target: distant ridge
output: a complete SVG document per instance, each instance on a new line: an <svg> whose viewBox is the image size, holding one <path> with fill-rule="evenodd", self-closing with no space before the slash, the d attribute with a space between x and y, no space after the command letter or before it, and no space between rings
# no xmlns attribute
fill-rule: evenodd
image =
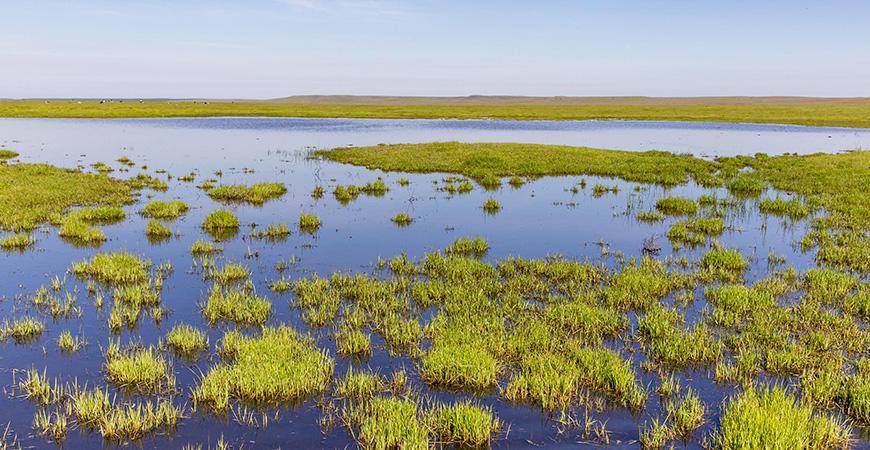
<svg viewBox="0 0 870 450"><path fill-rule="evenodd" d="M476 95L459 97L391 96L325 95L299 95L264 101L272 103L305 104L389 105L615 105L728 105L781 104L785 105L840 104L870 104L870 98L837 98L782 96L747 97L742 96L724 97L645 97L641 96L587 97L568 97L564 96L548 97L516 96L490 96Z"/></svg>

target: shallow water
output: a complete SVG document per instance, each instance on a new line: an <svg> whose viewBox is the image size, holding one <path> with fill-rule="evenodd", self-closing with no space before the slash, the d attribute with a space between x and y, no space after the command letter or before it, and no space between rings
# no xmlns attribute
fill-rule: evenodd
<svg viewBox="0 0 870 450"><path fill-rule="evenodd" d="M0 344L0 366L7 394L0 402L0 426L8 422L27 448L53 448L58 445L32 435L31 422L37 406L12 394L21 370L33 367L61 380L104 386L102 350L114 337L104 324L108 311L96 312L85 292L86 285L67 272L72 263L100 252L120 250L150 258L155 265L170 260L175 270L163 285L162 304L173 312L159 325L143 317L137 330L121 332L121 343L135 340L154 345L176 323L189 323L208 330L213 349L226 327L208 328L199 309L209 286L193 269L190 243L210 237L199 228L207 213L226 206L209 198L195 185L213 176L221 184L284 183L289 192L260 206L229 205L244 225L239 235L225 242L221 261L243 262L250 268L257 292L273 300L273 324L287 321L308 332L286 295L271 294L268 283L280 278L275 262L299 260L288 273L292 279L318 274L327 277L335 271L373 273L378 258L388 259L403 253L416 260L465 236L482 236L491 246L485 261L493 263L506 257L540 258L557 254L580 260L590 259L616 267L619 255L640 256L643 239L657 235L663 247L658 257L699 258L705 248L674 250L664 236L676 217L654 225L635 221L634 214L653 209L656 199L666 196L728 198L727 190L683 186L670 189L595 177L550 177L534 180L517 189L505 184L495 192L476 187L471 193L453 196L439 190L446 175L388 173L306 158L308 150L350 145L457 140L547 143L640 151L656 149L705 157L737 155L832 152L860 148L870 140L867 130L769 125L641 122L531 122L408 120L215 118L203 119L70 120L0 119L0 145L21 154L18 160L89 169L91 164L101 160L117 170L110 175L123 178L164 169L173 175L166 192L144 191L139 203L125 207L127 219L118 224L101 227L110 240L97 248L75 247L59 239L55 228L45 227L32 251L0 252L0 314L3 318L35 313L23 299L56 277L66 280L66 290L77 289L82 319L44 320L49 330L33 345ZM190 442L214 445L220 435L245 448L352 447L356 442L342 426L323 431L318 422L321 412L313 399L300 406L271 411L278 417L260 430L206 415L187 418L179 429L168 436L151 436L135 444L147 448L179 448ZM805 234L809 220L796 223L757 214L757 199L749 199L726 214L726 230L718 241L753 258L746 281L766 276L768 253L780 255L801 271L813 265L813 254L802 254L796 242ZM493 448L598 446L594 441L582 441L578 430L559 432L556 424L534 406L507 404L494 393L482 400L511 425L509 434L495 439ZM147 220L136 213L150 200L188 201L192 211L168 226L181 236L153 245L143 235ZM651 394L647 411L634 418L625 408L597 413L596 419L607 424L613 448L637 448L638 427L658 414L657 396ZM714 386L710 375L701 370L682 373L683 380L702 392L702 400L712 407L707 422L689 442L674 441L677 447L698 448L698 437L714 431L720 401L732 392L730 387ZM286 223L292 227L302 212L318 214L324 225L315 234L294 233L279 243L244 238L254 224ZM364 364L386 373L405 366L416 389L443 399L464 396L426 387L416 373L414 362L405 357L392 357L381 347ZM382 177L391 190L383 197L362 196L343 206L330 195L336 184L364 184ZM220 358L187 364L177 360L174 367L183 399L201 374ZM64 329L85 337L91 345L71 357L59 354L54 341ZM100 435L71 430L64 445L72 448L104 446ZM399 212L408 212L415 220L410 226L398 228L389 219ZM486 214L481 206L487 198L497 198L503 209L495 215ZM334 343L322 332L314 331L319 346L335 353ZM119 172L116 160L125 155L137 164L128 172ZM593 185L619 186L618 192L594 197ZM699 294L687 317L695 318L705 305ZM337 357L336 376L344 374L350 361ZM310 197L313 188L322 185L326 193L320 201ZM645 386L658 378L638 371ZM195 182L177 181L178 176L195 173ZM402 176L411 182L406 188L398 185ZM585 179L588 187L571 193ZM777 197L771 190L758 199ZM375 348L384 342L373 334Z"/></svg>

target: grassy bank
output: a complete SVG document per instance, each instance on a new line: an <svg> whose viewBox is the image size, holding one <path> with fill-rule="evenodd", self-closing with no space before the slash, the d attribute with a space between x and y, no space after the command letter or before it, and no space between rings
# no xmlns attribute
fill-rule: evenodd
<svg viewBox="0 0 870 450"><path fill-rule="evenodd" d="M14 100L0 101L0 117L113 118L152 117L195 117L236 116L425 119L570 120L645 120L770 123L820 126L870 127L870 99L836 99L769 97L701 98L655 98L633 97L598 98L526 98L472 97L465 99L422 99L418 98L336 97L293 98L282 101L136 101L114 102L55 100Z"/></svg>

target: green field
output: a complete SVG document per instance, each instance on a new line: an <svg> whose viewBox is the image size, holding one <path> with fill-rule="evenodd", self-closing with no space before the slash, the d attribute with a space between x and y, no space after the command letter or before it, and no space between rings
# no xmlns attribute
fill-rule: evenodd
<svg viewBox="0 0 870 450"><path fill-rule="evenodd" d="M870 128L870 98L744 97L662 98L632 97L484 97L478 96L449 98L403 97L304 96L265 101L235 101L225 100L115 101L111 102L66 100L0 100L0 117L37 118L124 118L244 116L332 118L374 118L397 119L426 118L520 120L645 120L768 123Z"/></svg>

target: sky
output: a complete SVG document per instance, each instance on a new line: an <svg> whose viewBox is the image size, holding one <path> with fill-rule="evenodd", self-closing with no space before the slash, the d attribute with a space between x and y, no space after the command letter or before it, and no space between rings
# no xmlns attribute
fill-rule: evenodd
<svg viewBox="0 0 870 450"><path fill-rule="evenodd" d="M748 96L781 95L833 97L870 97L870 2L863 0L670 0L537 0L258 0L236 1L0 0L0 98L177 98L264 99L313 94L447 96L488 95L554 96Z"/></svg>

